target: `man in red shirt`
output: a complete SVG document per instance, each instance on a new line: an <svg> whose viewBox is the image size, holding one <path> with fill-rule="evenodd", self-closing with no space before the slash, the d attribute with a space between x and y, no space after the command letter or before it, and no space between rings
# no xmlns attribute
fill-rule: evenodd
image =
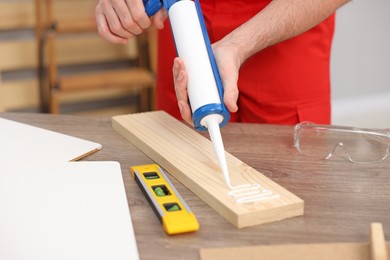
<svg viewBox="0 0 390 260"><path fill-rule="evenodd" d="M330 86L330 52L334 29L334 12L349 0L233 0L202 0L201 6L224 88L224 102L231 114L231 121L242 122L285 124L295 124L302 121L310 121L321 124L329 124L331 111ZM160 30L158 39L157 108L164 110L176 117L191 122L191 114L186 90L187 86L187 75L182 60L177 57L165 10L161 10L150 19L146 14L141 0L100 0L96 8L96 15L99 34L104 38L115 43L126 43L127 39L139 34L153 24ZM173 59L173 77L171 72Z"/></svg>

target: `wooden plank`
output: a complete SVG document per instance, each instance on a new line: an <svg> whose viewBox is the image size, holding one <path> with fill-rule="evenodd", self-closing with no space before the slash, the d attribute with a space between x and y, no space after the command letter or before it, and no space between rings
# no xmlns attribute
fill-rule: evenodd
<svg viewBox="0 0 390 260"><path fill-rule="evenodd" d="M135 39L129 41L128 45L118 45L110 43L102 39L95 33L91 34L88 33L75 35L77 37L65 36L58 36L56 40L57 52L57 59L59 65L83 64L124 60L135 58L137 56L137 52Z"/></svg>
<svg viewBox="0 0 390 260"><path fill-rule="evenodd" d="M134 86L135 88L150 87L154 87L154 80L153 76L150 72L145 69L139 68L129 68L125 69L106 71L100 71L89 73L77 75L65 76L61 77L60 82L60 88L62 92L72 91L76 91L84 89L108 88L115 87L125 87Z"/></svg>
<svg viewBox="0 0 390 260"><path fill-rule="evenodd" d="M86 17L88 18L95 19L95 14L96 0L81 0L83 1L77 0L52 0L53 4L53 15L60 21L66 21L70 18L82 18Z"/></svg>
<svg viewBox="0 0 390 260"><path fill-rule="evenodd" d="M73 19L68 20L70 21L65 21L57 24L57 32L59 33L63 33L84 32L90 32L97 31L97 27L95 20L90 20L89 18L83 17L85 18Z"/></svg>
<svg viewBox="0 0 390 260"><path fill-rule="evenodd" d="M39 102L38 79L26 79L24 80L20 80L4 81L0 82L0 110L5 111L33 108L38 108ZM122 97L128 95L133 95L137 92L135 90L131 91L129 89L113 88L106 88L108 89L81 90L76 92L66 93L60 96L60 100L61 104L67 104L81 102L87 102L89 101L106 99ZM108 113L103 113L111 116L125 113L126 109L128 113L136 111L130 106L126 108L119 110L115 113L110 112ZM89 112L90 114L99 114L99 111Z"/></svg>
<svg viewBox="0 0 390 260"><path fill-rule="evenodd" d="M53 12L55 19L58 24L58 29L61 31L72 31L71 28L78 30L81 28L92 30L96 30L96 25L94 12L96 5L96 0L82 0L84 1L76 0L55 0L53 3ZM34 9L34 0L16 1L10 1L0 2L0 30L20 29L27 28L34 28L35 24Z"/></svg>
<svg viewBox="0 0 390 260"><path fill-rule="evenodd" d="M5 110L11 110L31 108L37 108L39 103L38 86L38 79L27 79L25 80L21 80L5 81L1 82L0 87L0 106Z"/></svg>
<svg viewBox="0 0 390 260"><path fill-rule="evenodd" d="M151 70L156 73L157 73L157 52L158 48L157 43L157 30L155 27L151 27L147 32L148 36L148 40L150 57Z"/></svg>
<svg viewBox="0 0 390 260"><path fill-rule="evenodd" d="M82 90L75 92L70 92L62 93L59 98L59 101L63 104L75 103L82 102L86 102L95 100L110 99L116 98L133 95L137 93L137 91L124 88L107 88L105 89L92 89Z"/></svg>
<svg viewBox="0 0 390 260"><path fill-rule="evenodd" d="M258 259L277 260L310 260L314 259L319 260L373 260L370 256L369 243L328 243L326 244L298 244L276 245L263 245L239 247L213 248L205 248L200 250L199 254L200 260L218 260L253 259L257 259L255 256L261 256ZM387 243L387 248L390 249L390 243Z"/></svg>
<svg viewBox="0 0 390 260"><path fill-rule="evenodd" d="M5 2L0 2L0 30L22 29L25 28L33 28L35 23L33 1L9 1Z"/></svg>
<svg viewBox="0 0 390 260"><path fill-rule="evenodd" d="M138 110L137 106L129 104L130 105L125 106L109 107L110 108L97 109L85 111L79 111L71 113L70 112L71 115L86 116L92 116L107 117L111 117L120 114L136 113Z"/></svg>
<svg viewBox="0 0 390 260"><path fill-rule="evenodd" d="M278 198L243 204L238 203L227 193L231 190L226 186L215 155L212 144L209 140L164 112L160 111L151 112L118 116L112 118L112 124L114 129L134 144L152 159L185 185L216 211L235 226L239 228L275 221L303 214L304 204L302 200L296 196L230 154L226 154L230 175L233 185L252 183L257 183L279 196Z"/></svg>
<svg viewBox="0 0 390 260"><path fill-rule="evenodd" d="M10 70L23 69L34 68L38 65L37 58L37 49L35 40L31 39L26 40L15 40L3 42L0 42L0 70Z"/></svg>
<svg viewBox="0 0 390 260"><path fill-rule="evenodd" d="M93 31L97 31L96 23L95 18L95 14L96 0L55 0L53 3L53 12L55 19L57 23L57 31L61 33L66 32L76 32Z"/></svg>
<svg viewBox="0 0 390 260"><path fill-rule="evenodd" d="M137 45L135 39L130 40L128 45L118 45L107 42L97 35L94 14L95 0L86 0L82 1L68 0L56 0L53 7L56 20L58 23L59 30L78 32L87 30L96 32L85 34L76 34L68 37L60 36L56 37L57 42L58 60L58 65L87 64L132 59L137 58ZM32 68L37 67L37 49L35 39L24 39L22 40L13 40L0 42L0 70L14 70ZM8 1L4 2L0 2L0 29L16 29L28 27L33 28L35 23L33 1Z"/></svg>
<svg viewBox="0 0 390 260"><path fill-rule="evenodd" d="M57 52L58 65L92 64L94 63L111 62L127 60L135 58L137 55L136 44L135 40L129 42L129 44L124 46L112 44L105 41L95 34L88 34L76 37L61 39L57 41ZM0 70L12 70L36 68L37 64L37 52L36 41L33 39L28 39L24 40L16 40L0 42Z"/></svg>

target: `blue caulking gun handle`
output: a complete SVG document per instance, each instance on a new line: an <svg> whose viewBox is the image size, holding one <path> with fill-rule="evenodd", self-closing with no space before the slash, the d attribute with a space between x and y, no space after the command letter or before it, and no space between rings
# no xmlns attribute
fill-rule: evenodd
<svg viewBox="0 0 390 260"><path fill-rule="evenodd" d="M162 1L158 0L143 0L144 8L145 6L145 11L149 17L153 16L156 13L163 7L163 5Z"/></svg>
<svg viewBox="0 0 390 260"><path fill-rule="evenodd" d="M223 87L222 83L215 59L211 46L203 16L199 0L194 0L203 36L212 68L218 91L221 100L220 104L208 104L197 109L193 114L194 127L198 130L206 131L208 129L200 124L201 120L206 116L212 114L219 114L223 116L223 120L220 124L220 128L221 127L225 126L228 122L230 118L230 114L225 105L223 101ZM145 10L149 17L150 17L160 10L163 6L168 11L171 6L181 0L143 0Z"/></svg>
<svg viewBox="0 0 390 260"><path fill-rule="evenodd" d="M143 0L144 8L145 6L145 11L149 17L153 16L156 13L163 7L165 7L166 10L170 10L169 9L172 5L181 0Z"/></svg>

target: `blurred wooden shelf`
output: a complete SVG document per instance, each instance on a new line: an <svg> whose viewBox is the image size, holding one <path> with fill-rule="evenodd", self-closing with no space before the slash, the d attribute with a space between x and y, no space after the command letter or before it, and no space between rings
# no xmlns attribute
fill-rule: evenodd
<svg viewBox="0 0 390 260"><path fill-rule="evenodd" d="M60 108L69 104L103 100L129 95L136 96L139 103L131 104L135 111L150 110L154 108L155 67L155 34L149 32L140 37L130 39L128 45L116 45L103 40L97 33L94 11L96 4L96 0L22 0L14 1L0 1L0 110L5 111L32 110L61 113Z"/></svg>
<svg viewBox="0 0 390 260"><path fill-rule="evenodd" d="M99 89L122 88L131 89L139 95L138 111L152 110L154 106L154 98L155 76L150 63L150 51L148 45L148 40L145 36L129 39L129 45L116 45L105 41L97 35L94 14L96 1L92 0L77 1L73 0L35 0L37 11L37 36L39 40L39 66L47 71L45 77L41 77L41 106L43 111L54 113L60 113L61 101L60 96L66 93ZM103 70L89 71L78 71L74 74L61 74L61 67L78 66L91 64L102 64ZM116 69L103 65L109 63L127 61L127 66Z"/></svg>

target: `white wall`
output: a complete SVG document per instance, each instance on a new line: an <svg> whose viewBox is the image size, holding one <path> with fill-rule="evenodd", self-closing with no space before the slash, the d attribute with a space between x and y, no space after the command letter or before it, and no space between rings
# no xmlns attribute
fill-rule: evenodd
<svg viewBox="0 0 390 260"><path fill-rule="evenodd" d="M336 29L333 44L331 66L332 97L333 105L332 124L382 128L390 128L390 0L354 0L338 10L336 18Z"/></svg>

